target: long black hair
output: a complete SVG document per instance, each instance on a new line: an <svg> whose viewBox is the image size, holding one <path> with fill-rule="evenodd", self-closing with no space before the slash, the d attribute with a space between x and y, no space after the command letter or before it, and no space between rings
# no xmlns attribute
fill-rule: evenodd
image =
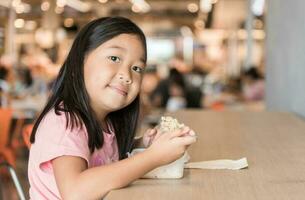
<svg viewBox="0 0 305 200"><path fill-rule="evenodd" d="M70 51L63 65L60 70L52 89L52 92L47 103L42 112L36 121L30 139L31 143L35 143L35 134L40 123L49 111L54 108L56 114L59 115L63 112L67 120L66 128L72 128L80 127L84 124L88 133L88 146L91 153L103 146L104 140L101 127L95 113L90 104L90 98L85 87L84 78L84 59L90 52L105 42L121 34L133 34L139 37L145 52L145 63L147 55L145 35L139 27L127 18L119 17L104 17L92 21L83 27L81 31L77 35L73 43ZM132 150L133 142L138 120L140 99L138 95L132 103L122 109L112 112L107 115L107 120L113 128L118 142L119 158L122 159L126 157L126 153Z"/></svg>

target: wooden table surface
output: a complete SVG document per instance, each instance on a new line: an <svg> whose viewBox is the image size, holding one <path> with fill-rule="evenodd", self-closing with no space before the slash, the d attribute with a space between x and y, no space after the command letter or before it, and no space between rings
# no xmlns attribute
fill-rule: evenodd
<svg viewBox="0 0 305 200"><path fill-rule="evenodd" d="M184 110L171 115L176 117L180 121L188 125L194 129L198 136L198 141L189 148L188 151L191 157L191 162L220 159L238 159L242 157L248 157L249 168L235 171L227 170L218 170L184 169L184 178L176 180L166 180L140 179L136 181L128 187L110 192L105 199L108 200L131 200L135 199L142 200L206 200L300 200L305 199L305 121L293 114L276 112L216 112L189 110Z"/></svg>

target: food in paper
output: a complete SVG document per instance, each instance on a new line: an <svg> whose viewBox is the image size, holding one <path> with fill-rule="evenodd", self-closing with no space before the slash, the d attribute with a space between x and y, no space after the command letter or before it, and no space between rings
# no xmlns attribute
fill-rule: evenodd
<svg viewBox="0 0 305 200"><path fill-rule="evenodd" d="M184 127L184 124L180 124L177 119L173 118L169 116L162 116L159 125L157 127L162 133L165 132L172 132L176 130L181 129Z"/></svg>
<svg viewBox="0 0 305 200"><path fill-rule="evenodd" d="M182 178L183 176L184 164L189 161L189 156L186 152L182 157L171 163L167 165L162 166L155 169L144 175L142 178L161 179L175 179ZM145 150L145 148L136 148L138 149L134 149L129 155L130 156L132 156Z"/></svg>
<svg viewBox="0 0 305 200"><path fill-rule="evenodd" d="M183 176L184 163L188 162L189 158L190 158L186 151L185 153L182 157L171 163L170 164L159 167L144 175L142 178L150 178L165 179L169 179L182 178ZM157 127L161 133L167 132L171 132L184 127L184 124L180 124L177 119L168 116L166 117L161 117L160 123ZM135 149L128 155L130 156L143 151L146 149L142 148L140 149Z"/></svg>

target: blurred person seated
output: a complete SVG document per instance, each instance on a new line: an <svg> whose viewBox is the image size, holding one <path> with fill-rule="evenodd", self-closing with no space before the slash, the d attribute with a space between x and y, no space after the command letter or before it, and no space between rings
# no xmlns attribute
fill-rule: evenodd
<svg viewBox="0 0 305 200"><path fill-rule="evenodd" d="M16 72L16 74L13 86L12 87L12 93L16 99L21 99L25 97L28 93L28 91L31 86L33 82L33 78L29 69L25 67L20 67L15 70Z"/></svg>
<svg viewBox="0 0 305 200"><path fill-rule="evenodd" d="M153 109L154 108L152 102L151 104L150 96L157 86L159 81L159 78L156 72L156 67L154 66L147 66L142 81L141 89L141 93L140 98L141 98L140 105L141 106L140 113L140 120L141 120L146 116L150 114Z"/></svg>
<svg viewBox="0 0 305 200"><path fill-rule="evenodd" d="M11 103L11 98L12 98L11 94L12 86L14 81L13 64L13 60L12 56L5 54L4 54L0 56L0 106L3 107L9 107Z"/></svg>
<svg viewBox="0 0 305 200"><path fill-rule="evenodd" d="M173 112L174 111L185 108L187 103L186 100L186 90L185 85L183 79L180 79L179 76L177 76L170 79L168 91L169 92L169 96L168 100L166 104L166 110L169 111Z"/></svg>
<svg viewBox="0 0 305 200"><path fill-rule="evenodd" d="M9 75L10 72L9 71L7 68L0 64L0 107L8 107L10 99L10 93L9 95L10 90Z"/></svg>
<svg viewBox="0 0 305 200"><path fill-rule="evenodd" d="M183 75L175 68L171 68L168 79L161 80L152 93L150 97L151 101L154 106L163 108L170 111L175 111L179 109L186 108L201 108L201 98L202 96L200 90L196 88L188 86L185 82Z"/></svg>
<svg viewBox="0 0 305 200"><path fill-rule="evenodd" d="M224 86L222 93L222 98L224 103L229 105L232 104L242 101L243 97L242 96L242 87L241 78L239 77L230 77L226 82L226 83Z"/></svg>
<svg viewBox="0 0 305 200"><path fill-rule="evenodd" d="M43 64L39 64L35 66L33 66L30 68L32 77L33 77L33 82L30 88L29 89L29 93L33 96L43 96L47 95L48 91L48 86L49 82L45 71L45 66L41 65Z"/></svg>
<svg viewBox="0 0 305 200"><path fill-rule="evenodd" d="M20 82L25 86L24 89L24 93L31 96L42 96L46 94L48 89L48 83L50 78L49 78L47 73L47 69L52 67L52 62L46 53L44 52L40 49L35 47L31 47L27 46L29 48L21 48L20 53L19 76Z"/></svg>
<svg viewBox="0 0 305 200"><path fill-rule="evenodd" d="M251 67L251 68L245 71L242 76L242 85L243 83L242 89L243 97L245 101L259 101L264 99L265 89L265 83L264 78L259 72L256 67Z"/></svg>
<svg viewBox="0 0 305 200"><path fill-rule="evenodd" d="M168 64L170 66L173 68L177 69L180 73L184 74L190 72L192 70L191 66L190 66L186 63L184 62L183 55L181 54L177 54L172 58L171 58Z"/></svg>

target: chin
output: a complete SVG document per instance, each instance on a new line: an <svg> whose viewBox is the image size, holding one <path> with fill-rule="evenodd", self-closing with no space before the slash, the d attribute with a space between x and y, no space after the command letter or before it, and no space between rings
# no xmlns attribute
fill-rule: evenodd
<svg viewBox="0 0 305 200"><path fill-rule="evenodd" d="M108 110L111 112L119 110L126 106L126 104L119 102L111 101L113 102L109 102L105 103L105 106L107 107L107 111Z"/></svg>

